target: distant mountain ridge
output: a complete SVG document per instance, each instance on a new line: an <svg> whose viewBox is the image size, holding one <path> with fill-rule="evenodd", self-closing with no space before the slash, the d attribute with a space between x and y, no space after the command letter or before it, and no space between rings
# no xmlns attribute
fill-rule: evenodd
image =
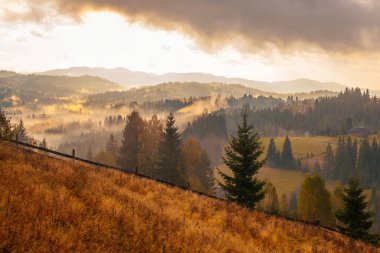
<svg viewBox="0 0 380 253"><path fill-rule="evenodd" d="M113 91L123 90L125 88L108 80L95 76L86 76L88 75L77 77L60 76L38 75L33 74L25 75L13 72L0 70L0 106L12 106L16 100L21 103L34 103L38 102L47 103L59 103L59 98L71 96L85 96L91 94Z"/></svg>
<svg viewBox="0 0 380 253"><path fill-rule="evenodd" d="M97 76L125 86L126 87L138 87L148 85L154 85L169 82L188 82L211 83L215 82L219 83L238 84L242 84L252 88L267 92L284 93L298 93L325 90L336 92L342 91L347 87L341 84L333 82L323 82L307 79L299 79L287 81L269 82L255 81L242 78L231 78L202 73L169 73L160 75L137 71L132 71L126 68L121 67L112 69L102 68L78 67L74 67L66 69L58 69L37 73L43 75L76 76L81 76L86 75Z"/></svg>

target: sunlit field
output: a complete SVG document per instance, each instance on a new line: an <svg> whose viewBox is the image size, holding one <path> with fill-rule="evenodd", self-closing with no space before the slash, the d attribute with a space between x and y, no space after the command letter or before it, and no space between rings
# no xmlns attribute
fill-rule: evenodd
<svg viewBox="0 0 380 253"><path fill-rule="evenodd" d="M63 161L24 151L1 142L0 147L0 229L0 247L7 252L378 252L375 248L349 239L339 234L314 227L269 216L257 211L253 211L225 202L199 196L190 192L172 188L159 183L114 171L96 168L70 161Z"/></svg>

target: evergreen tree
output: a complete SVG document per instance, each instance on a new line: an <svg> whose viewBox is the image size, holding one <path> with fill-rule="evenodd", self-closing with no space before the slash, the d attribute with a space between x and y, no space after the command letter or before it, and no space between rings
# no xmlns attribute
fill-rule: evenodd
<svg viewBox="0 0 380 253"><path fill-rule="evenodd" d="M142 136L140 143L141 147L141 151L139 157L139 172L145 175L154 176L157 174L158 154L158 147L162 137L163 133L163 126L161 120L157 119L157 115L153 115L151 119L146 122L146 130Z"/></svg>
<svg viewBox="0 0 380 253"><path fill-rule="evenodd" d="M21 119L16 127L16 132L18 139L19 143L20 142L31 144L36 144L36 142L28 133L25 127L24 126L23 120Z"/></svg>
<svg viewBox="0 0 380 253"><path fill-rule="evenodd" d="M258 133L254 131L253 125L248 124L248 113L246 109L243 109L242 116L242 125L238 124L238 128L237 135L231 137L225 149L225 155L223 158L224 163L232 172L233 176L230 176L220 171L219 172L225 183L219 183L222 188L226 191L228 199L239 204L253 209L259 201L264 198L264 193L263 188L265 184L256 177L259 170L264 164L266 160L259 160L263 152L263 148Z"/></svg>
<svg viewBox="0 0 380 253"><path fill-rule="evenodd" d="M362 181L364 186L369 187L371 186L372 178L370 177L373 177L374 173L371 169L371 150L369 142L367 138L363 140L363 141L360 148L358 160L358 170L359 176Z"/></svg>
<svg viewBox="0 0 380 253"><path fill-rule="evenodd" d="M355 138L352 146L352 153L353 169L353 173L351 174L355 175L357 172L357 166L358 150L358 144L356 139Z"/></svg>
<svg viewBox="0 0 380 253"><path fill-rule="evenodd" d="M166 121L163 136L159 144L158 151L158 157L157 174L158 178L168 182L173 183L177 185L187 186L187 181L182 160L183 160L182 152L181 147L182 142L181 139L181 135L178 129L175 125L174 115L170 113Z"/></svg>
<svg viewBox="0 0 380 253"><path fill-rule="evenodd" d="M11 119L7 118L5 113L0 107L0 138L3 138L12 139L14 135L14 132L12 128Z"/></svg>
<svg viewBox="0 0 380 253"><path fill-rule="evenodd" d="M331 143L328 143L325 154L323 164L323 176L325 180L330 177L333 172L334 166L334 156L332 148L330 144Z"/></svg>
<svg viewBox="0 0 380 253"><path fill-rule="evenodd" d="M138 158L140 150L140 140L145 130L145 124L138 111L132 111L132 113L127 116L127 121L123 131L122 136L121 145L118 151L117 158L117 162L120 167L125 170L130 170L134 171L138 166Z"/></svg>
<svg viewBox="0 0 380 253"><path fill-rule="evenodd" d="M281 157L281 164L283 168L290 169L294 169L295 167L295 160L293 154L291 143L291 142L288 136L286 136L283 146Z"/></svg>
<svg viewBox="0 0 380 253"><path fill-rule="evenodd" d="M331 206L330 198L330 194L326 188L323 180L318 174L314 174L316 175L306 177L301 187L298 202L298 212L299 216L309 220L313 220L316 219L320 220L323 225L331 226L334 225L334 219Z"/></svg>
<svg viewBox="0 0 380 253"><path fill-rule="evenodd" d="M271 138L270 141L267 153L266 162L267 160L268 165L275 166L277 166L279 161L278 156L276 145L273 138Z"/></svg>
<svg viewBox="0 0 380 253"><path fill-rule="evenodd" d="M339 177L341 174L341 172L340 172L344 165L344 161L346 156L346 150L345 139L341 137L339 137L338 142L335 158L335 162L334 171L332 176L331 179L335 180L339 179Z"/></svg>
<svg viewBox="0 0 380 253"><path fill-rule="evenodd" d="M355 164L353 156L354 151L353 150L353 146L352 141L350 137L349 136L345 142L345 149L343 157L342 167L340 169L339 174L338 178L339 177L340 182L345 183L347 182L348 178L352 176L354 172L355 168Z"/></svg>
<svg viewBox="0 0 380 253"><path fill-rule="evenodd" d="M347 187L345 187L343 199L344 203L344 208L336 213L336 218L344 224L344 226L337 226L341 231L347 235L353 238L363 240L372 243L377 243L379 239L377 235L370 235L369 230L373 222L370 220L373 215L370 211L367 211L368 203L365 195L362 188L360 186L359 180L355 178L350 178Z"/></svg>

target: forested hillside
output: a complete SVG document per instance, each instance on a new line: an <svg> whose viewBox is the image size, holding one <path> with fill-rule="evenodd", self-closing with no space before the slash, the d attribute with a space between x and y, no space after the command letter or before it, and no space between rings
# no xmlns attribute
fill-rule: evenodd
<svg viewBox="0 0 380 253"><path fill-rule="evenodd" d="M337 97L323 97L319 98L314 101L297 101L292 97L288 99L286 104L271 108L258 109L252 106L249 115L249 116L257 129L265 136L276 136L286 132L295 133L302 135L306 132L315 135L323 135L332 136L348 134L353 127L364 127L371 133L377 133L380 129L380 101L375 97L370 97L368 91L362 92L357 88L340 93ZM239 115L239 110L222 110L214 113L218 115L224 115L225 119L225 131L230 132L235 132L234 121ZM195 129L197 124L213 124L213 120L214 116L213 115L203 116L197 121L192 124L191 128ZM197 132L193 134L200 135L208 133L201 133ZM190 132L199 131L203 130L193 130L189 129ZM302 104L302 110L299 109Z"/></svg>
<svg viewBox="0 0 380 253"><path fill-rule="evenodd" d="M104 79L98 77L86 76L79 77L59 76L26 75L19 74L12 72L6 72L4 71L0 73L0 106L8 106L32 103L37 103L48 104L59 103L61 99L70 96L86 95L108 91L123 90L121 86Z"/></svg>

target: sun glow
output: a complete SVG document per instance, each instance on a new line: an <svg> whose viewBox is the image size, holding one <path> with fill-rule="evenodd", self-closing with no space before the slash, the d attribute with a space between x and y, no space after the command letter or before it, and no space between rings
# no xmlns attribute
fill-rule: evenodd
<svg viewBox="0 0 380 253"><path fill-rule="evenodd" d="M380 75L377 70L380 66L380 61L375 57L363 59L350 58L336 59L323 54L303 53L284 55L278 52L271 52L251 54L243 54L232 46L227 46L211 53L202 51L193 39L178 32L171 32L147 26L137 22L130 22L125 17L109 11L88 12L83 15L80 23L65 19L48 24L28 22L8 22L0 19L0 69L4 69L27 72L35 72L58 68L66 68L76 66L103 67L109 68L124 67L135 70L160 74L170 72L200 72L231 77L239 77L256 80L272 81L307 78L323 81L335 81L351 86L357 85L365 87L380 88L374 81L380 79ZM12 6L21 11L23 7Z"/></svg>

